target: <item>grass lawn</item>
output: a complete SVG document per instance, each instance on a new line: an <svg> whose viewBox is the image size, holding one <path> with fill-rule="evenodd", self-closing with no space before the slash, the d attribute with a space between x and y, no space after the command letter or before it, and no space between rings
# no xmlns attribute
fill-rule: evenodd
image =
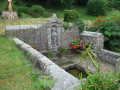
<svg viewBox="0 0 120 90"><path fill-rule="evenodd" d="M78 6L74 6L73 9L77 10L79 13L81 19L84 20L94 20L98 17L87 15L87 8ZM112 19L116 17L119 17L120 19L120 11L112 9L114 10L110 11L106 11L106 13L103 17L102 15L103 18L108 18ZM62 17L63 19L63 14L65 9L61 9L51 8L46 8L46 12L47 11L50 13L56 13L58 17Z"/></svg>
<svg viewBox="0 0 120 90"><path fill-rule="evenodd" d="M10 25L25 25L34 24L38 24L45 23L47 20L47 18L20 18L16 20L8 20L0 19L0 34L4 35L5 33L5 26Z"/></svg>
<svg viewBox="0 0 120 90"><path fill-rule="evenodd" d="M33 87L31 85L31 80L30 71L32 68L30 64L29 65L28 61L23 58L22 52L19 51L13 41L13 39L9 38L4 37L6 36L0 35L0 90L24 90L22 89L27 90L34 90L32 89Z"/></svg>

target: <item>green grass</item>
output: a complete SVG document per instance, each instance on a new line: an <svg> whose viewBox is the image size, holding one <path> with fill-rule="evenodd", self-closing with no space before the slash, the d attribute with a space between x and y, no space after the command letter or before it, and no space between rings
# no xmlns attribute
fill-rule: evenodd
<svg viewBox="0 0 120 90"><path fill-rule="evenodd" d="M5 26L10 25L27 25L31 24L29 25L34 24L41 24L46 22L47 20L47 18L20 18L16 20L10 20L0 19L0 34L4 35L5 33Z"/></svg>
<svg viewBox="0 0 120 90"><path fill-rule="evenodd" d="M32 89L33 87L31 85L31 81L30 70L32 69L30 63L29 65L28 61L23 58L22 52L21 52L17 49L15 43L14 45L13 39L9 38L4 37L6 36L0 35L0 90L24 90L22 89L27 90L34 90Z"/></svg>
<svg viewBox="0 0 120 90"><path fill-rule="evenodd" d="M87 8L86 7L74 6L73 9L77 10L79 13L81 19L84 20L94 20L98 17L88 15L87 12ZM120 17L120 11L112 9L114 10L110 11L106 11L106 14L103 16L102 17L106 19L109 18L111 19L116 17ZM65 9L61 9L51 8L46 8L46 12L47 11L50 13L56 13L58 17L62 17L63 19L63 14Z"/></svg>

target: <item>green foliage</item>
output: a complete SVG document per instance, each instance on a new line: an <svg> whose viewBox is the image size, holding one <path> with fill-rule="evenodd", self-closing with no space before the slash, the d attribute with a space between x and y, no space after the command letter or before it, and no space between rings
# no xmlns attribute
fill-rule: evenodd
<svg viewBox="0 0 120 90"><path fill-rule="evenodd" d="M51 80L50 81L51 76L42 76L43 80L42 79L38 79L39 84L35 86L39 87L40 90L47 90L48 88L52 88L53 83L54 85L55 79Z"/></svg>
<svg viewBox="0 0 120 90"><path fill-rule="evenodd" d="M33 18L37 18L41 16L40 15L35 13L33 13L32 16Z"/></svg>
<svg viewBox="0 0 120 90"><path fill-rule="evenodd" d="M88 1L89 0L75 0L78 5L82 6L86 6Z"/></svg>
<svg viewBox="0 0 120 90"><path fill-rule="evenodd" d="M0 9L0 15L2 15L2 9Z"/></svg>
<svg viewBox="0 0 120 90"><path fill-rule="evenodd" d="M57 7L71 7L73 5L74 1L75 0L52 0L53 3L52 4Z"/></svg>
<svg viewBox="0 0 120 90"><path fill-rule="evenodd" d="M77 19L79 20L74 21L75 27L76 25L79 29L79 33L82 33L84 30L85 24L81 19Z"/></svg>
<svg viewBox="0 0 120 90"><path fill-rule="evenodd" d="M29 14L35 16L33 17L37 17L44 14L45 10L42 6L38 5L34 5L29 9L28 13L29 11Z"/></svg>
<svg viewBox="0 0 120 90"><path fill-rule="evenodd" d="M120 31L119 20L118 23L115 19L115 21L116 23L113 22L114 20L113 21L107 20L105 20L100 17L98 18L97 18L95 22L92 22L93 26L89 28L90 31L99 32L103 34L104 36L104 44L105 48L110 50L114 51L115 48L120 48L120 43L119 45L120 39Z"/></svg>
<svg viewBox="0 0 120 90"><path fill-rule="evenodd" d="M51 50L50 49L47 53L48 58L52 58L53 57L53 53L55 53Z"/></svg>
<svg viewBox="0 0 120 90"><path fill-rule="evenodd" d="M49 16L51 15L47 12L44 12L42 16L42 17L47 18L51 17Z"/></svg>
<svg viewBox="0 0 120 90"><path fill-rule="evenodd" d="M27 52L27 57L30 57L31 56L30 52Z"/></svg>
<svg viewBox="0 0 120 90"><path fill-rule="evenodd" d="M64 10L64 21L69 22L77 20L79 17L79 13L75 10Z"/></svg>
<svg viewBox="0 0 120 90"><path fill-rule="evenodd" d="M89 74L89 76L88 76L86 81L85 84L82 84L82 90L118 90L120 86L120 72L116 72L110 71L108 70L106 73L104 72L91 74L87 71Z"/></svg>
<svg viewBox="0 0 120 90"><path fill-rule="evenodd" d="M60 47L60 55L62 56L66 54L67 49L64 47Z"/></svg>
<svg viewBox="0 0 120 90"><path fill-rule="evenodd" d="M106 48L110 50L114 50L114 48L120 48L120 43L119 45L120 39L120 27L115 24L115 23L110 21L106 21L102 26L101 29L100 27L98 31L102 33L104 35L105 47Z"/></svg>
<svg viewBox="0 0 120 90"><path fill-rule="evenodd" d="M88 47L89 48L86 48L83 52L82 50L82 55L80 59L80 64L83 57L84 57L86 61L87 68L90 69L88 66L87 60L90 59L98 72L99 72L99 66L97 61L98 59L96 54L92 51L91 50L92 47L91 42ZM81 52L81 51L80 50L80 52Z"/></svg>
<svg viewBox="0 0 120 90"><path fill-rule="evenodd" d="M89 15L96 16L104 15L105 13L104 8L103 10L104 2L100 0L89 0L87 4L87 12Z"/></svg>
<svg viewBox="0 0 120 90"><path fill-rule="evenodd" d="M31 71L30 75L31 73L32 82L33 80L32 85L33 85L35 90L48 90L46 89L51 88L55 81L55 79L51 79L51 76L43 76L39 73L33 72L35 71ZM41 78L38 78L39 77Z"/></svg>
<svg viewBox="0 0 120 90"><path fill-rule="evenodd" d="M63 27L66 31L66 29L70 29L72 27L69 26L69 22L65 22L63 23Z"/></svg>
<svg viewBox="0 0 120 90"><path fill-rule="evenodd" d="M21 18L28 18L29 16L27 14L23 13L21 13Z"/></svg>
<svg viewBox="0 0 120 90"><path fill-rule="evenodd" d="M17 14L20 16L22 16L23 13L26 14L28 13L29 7L20 6L22 7L18 7L17 10Z"/></svg>
<svg viewBox="0 0 120 90"><path fill-rule="evenodd" d="M120 11L120 0L108 0L108 3L107 4L109 8L114 8Z"/></svg>
<svg viewBox="0 0 120 90"><path fill-rule="evenodd" d="M82 57L83 57L87 56L86 57L85 61L86 60L87 67L88 65L87 61L90 57L90 59L96 68L97 72L96 72L92 74L86 69L86 73L90 76L88 76L86 81L83 85L82 79L82 75L81 78L81 84L82 88L79 89L84 90L118 90L120 87L120 72L109 71L109 70L106 72L99 72L100 67L97 65L99 65L97 59L98 59L95 53L92 52L90 47L86 49L87 50L82 52ZM83 58L79 59L82 60L82 59Z"/></svg>
<svg viewBox="0 0 120 90"><path fill-rule="evenodd" d="M4 10L8 11L8 7L9 3L7 2L5 2L3 7L1 8ZM12 6L13 11L16 11L16 7L13 3Z"/></svg>

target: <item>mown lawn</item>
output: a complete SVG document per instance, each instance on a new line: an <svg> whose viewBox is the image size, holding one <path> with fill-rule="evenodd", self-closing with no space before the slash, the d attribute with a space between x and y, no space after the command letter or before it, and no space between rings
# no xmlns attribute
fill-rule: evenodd
<svg viewBox="0 0 120 90"><path fill-rule="evenodd" d="M38 24L45 23L47 20L47 18L20 18L16 20L10 20L0 19L0 34L4 35L5 33L5 26L10 25L27 25L31 24L29 25L34 24Z"/></svg>
<svg viewBox="0 0 120 90"><path fill-rule="evenodd" d="M32 69L31 65L29 64L27 60L24 59L21 51L19 51L13 41L13 39L9 38L4 37L6 36L0 35L0 90L33 90L33 88L31 84L31 78L30 73Z"/></svg>
<svg viewBox="0 0 120 90"><path fill-rule="evenodd" d="M80 16L80 19L85 20L94 20L98 17L88 15L87 12L87 8L86 7L74 6L73 9L78 11ZM103 16L101 17L108 19L106 18L112 19L117 17L120 18L120 11L116 10L112 9L114 10L108 11L105 12L107 13ZM50 13L56 13L58 17L59 17L63 18L63 14L65 9L61 9L51 8L46 8L46 12L47 11Z"/></svg>

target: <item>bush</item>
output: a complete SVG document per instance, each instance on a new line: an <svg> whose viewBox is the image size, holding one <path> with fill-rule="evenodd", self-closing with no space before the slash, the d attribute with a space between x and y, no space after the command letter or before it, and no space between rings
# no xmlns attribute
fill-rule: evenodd
<svg viewBox="0 0 120 90"><path fill-rule="evenodd" d="M115 23L110 21L106 21L99 30L99 32L100 32L104 35L105 47L110 50L114 50L116 48L120 48L120 43L119 45L120 39L120 27L115 24Z"/></svg>
<svg viewBox="0 0 120 90"><path fill-rule="evenodd" d="M64 10L64 21L69 22L77 20L79 17L79 13L75 10Z"/></svg>
<svg viewBox="0 0 120 90"><path fill-rule="evenodd" d="M42 17L47 18L51 17L49 16L51 15L47 12L45 12L42 16Z"/></svg>
<svg viewBox="0 0 120 90"><path fill-rule="evenodd" d="M108 4L107 4L109 8L114 8L120 11L120 0L108 0Z"/></svg>
<svg viewBox="0 0 120 90"><path fill-rule="evenodd" d="M115 23L112 21L107 20L107 21L101 18L99 19L95 19L98 21L93 22L93 27L89 28L91 31L99 32L103 34L104 36L104 45L106 49L113 50L116 48L120 48L120 43L119 45L120 39L120 26L119 26ZM99 21L100 20L102 21Z"/></svg>
<svg viewBox="0 0 120 90"><path fill-rule="evenodd" d="M61 47L60 50L60 55L62 56L66 54L66 48L65 47Z"/></svg>
<svg viewBox="0 0 120 90"><path fill-rule="evenodd" d="M30 15L38 16L39 15L43 15L45 11L45 10L42 6L38 5L34 5L28 10L30 11L28 11Z"/></svg>
<svg viewBox="0 0 120 90"><path fill-rule="evenodd" d="M120 88L120 83L119 85L120 81L120 72L116 72L110 71L109 70L105 73L106 72L97 73L95 72L94 74L90 74L89 72L89 76L88 76L86 81L84 85L81 81L82 85L82 90L119 90Z"/></svg>
<svg viewBox="0 0 120 90"><path fill-rule="evenodd" d="M70 29L69 22L64 22L63 25L63 27L65 30Z"/></svg>
<svg viewBox="0 0 120 90"><path fill-rule="evenodd" d="M104 2L101 0L89 0L87 4L87 12L89 15L96 16L104 15L105 13L104 8L103 10Z"/></svg>
<svg viewBox="0 0 120 90"><path fill-rule="evenodd" d="M22 12L23 13L27 14L29 9L29 7L19 7L18 6L17 11L18 16L21 16Z"/></svg>
<svg viewBox="0 0 120 90"><path fill-rule="evenodd" d="M21 18L28 18L29 16L27 14L23 13L21 13Z"/></svg>
<svg viewBox="0 0 120 90"><path fill-rule="evenodd" d="M76 25L79 29L79 33L82 33L84 30L85 24L81 19L77 19L79 20L74 21L75 27Z"/></svg>
<svg viewBox="0 0 120 90"><path fill-rule="evenodd" d="M52 50L49 50L47 53L48 58L52 58L54 53Z"/></svg>

